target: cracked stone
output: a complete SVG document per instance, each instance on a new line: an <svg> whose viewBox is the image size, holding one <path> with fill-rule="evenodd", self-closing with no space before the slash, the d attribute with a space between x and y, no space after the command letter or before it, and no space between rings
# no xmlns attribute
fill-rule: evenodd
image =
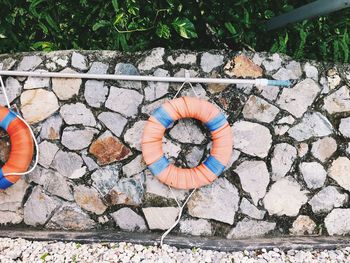
<svg viewBox="0 0 350 263"><path fill-rule="evenodd" d="M187 234L194 236L211 236L212 234L212 229L211 224L207 220L201 219L196 220L192 219L188 219L180 221L180 233Z"/></svg>
<svg viewBox="0 0 350 263"><path fill-rule="evenodd" d="M260 219L260 220L264 218L266 211L260 210L249 201L245 198L243 196L240 206L240 212L252 218L256 219Z"/></svg>
<svg viewBox="0 0 350 263"><path fill-rule="evenodd" d="M73 96L78 95L82 81L81 79L75 78L52 78L52 89L60 100L68 100L72 98ZM67 68L59 72L63 73L67 73L72 74L77 73L77 72L69 68Z"/></svg>
<svg viewBox="0 0 350 263"><path fill-rule="evenodd" d="M75 52L73 52L71 60L71 65L75 68L82 70L87 70L88 68L88 62L86 57L79 53Z"/></svg>
<svg viewBox="0 0 350 263"><path fill-rule="evenodd" d="M296 85L291 89L283 89L281 94L277 102L281 108L289 112L296 117L300 118L307 111L308 107L312 104L320 90L320 88L314 80L310 79L305 79Z"/></svg>
<svg viewBox="0 0 350 263"><path fill-rule="evenodd" d="M262 68L257 65L243 54L236 56L233 60L229 61L224 68L225 69L225 73L231 77L234 77L232 76L247 78L245 77L256 78L261 77L263 72Z"/></svg>
<svg viewBox="0 0 350 263"><path fill-rule="evenodd" d="M307 78L311 78L315 80L316 81L318 81L318 69L314 66L312 65L308 62L306 62L304 66L304 70Z"/></svg>
<svg viewBox="0 0 350 263"><path fill-rule="evenodd" d="M91 80L87 80L85 84L84 95L86 102L92 107L100 108L104 103L106 100L109 89L104 85L104 81Z"/></svg>
<svg viewBox="0 0 350 263"><path fill-rule="evenodd" d="M146 101L153 101L164 96L165 95L169 92L169 82L148 82L148 86L145 87L144 92ZM169 72L166 70L159 68L152 74L157 77L165 77L169 76Z"/></svg>
<svg viewBox="0 0 350 263"><path fill-rule="evenodd" d="M92 143L89 149L89 153L93 155L97 160L98 165L104 165L123 160L130 156L131 152L129 148L121 142L118 138L114 136L108 131L106 131L97 139Z"/></svg>
<svg viewBox="0 0 350 263"><path fill-rule="evenodd" d="M132 210L132 209L126 207L120 209L115 212L110 214L114 220L117 226L119 227L123 230L130 231L143 231L147 230L147 227L144 219L139 215Z"/></svg>
<svg viewBox="0 0 350 263"><path fill-rule="evenodd" d="M83 209L96 214L99 215L103 214L107 208L107 207L102 201L97 190L83 185L79 185L79 186L74 187L74 198L76 203Z"/></svg>
<svg viewBox="0 0 350 263"><path fill-rule="evenodd" d="M256 156L262 158L266 157L271 146L272 141L272 137L269 129L262 125L256 123L245 121L239 121L234 123L232 127L233 135L234 141L235 139L234 147L239 150L249 155Z"/></svg>
<svg viewBox="0 0 350 263"><path fill-rule="evenodd" d="M5 87L6 93L8 97L10 103L11 103L21 94L22 88L22 87L18 80L12 77L8 77L5 82ZM4 96L3 93L2 89L0 89L0 105L6 105L6 101Z"/></svg>
<svg viewBox="0 0 350 263"><path fill-rule="evenodd" d="M118 75L136 75L136 76L140 75L139 72L135 66L131 64L125 63L118 63L115 68L115 74ZM141 90L142 86L142 83L139 81L118 81L118 83L121 87L125 88L129 88L139 90Z"/></svg>
<svg viewBox="0 0 350 263"><path fill-rule="evenodd" d="M234 221L235 215L238 209L239 197L238 189L234 186L227 180L223 178L218 178L220 179L215 180L213 184L199 189L193 194L189 201L187 205L190 216L207 219L212 219L232 225ZM228 195L231 198L227 198Z"/></svg>
<svg viewBox="0 0 350 263"><path fill-rule="evenodd" d="M141 61L138 65L138 69L142 71L145 71L150 70L156 67L160 66L164 64L163 57L165 53L165 49L160 47L158 48L152 49L151 53Z"/></svg>
<svg viewBox="0 0 350 263"><path fill-rule="evenodd" d="M174 224L179 212L178 208L172 207L149 207L147 208L143 208L142 210L144 214L149 227L151 230L155 229L166 230L168 229Z"/></svg>
<svg viewBox="0 0 350 263"><path fill-rule="evenodd" d="M107 100L105 104L105 106L111 110L122 114L128 117L133 117L137 115L139 106L142 102L143 98L143 95L134 90L124 89L123 88L111 87L110 89L110 93ZM123 100L119 99L123 97Z"/></svg>
<svg viewBox="0 0 350 263"><path fill-rule="evenodd" d="M193 53L189 53L187 54L183 53L176 56L172 55L167 58L169 62L173 65L182 64L187 65L191 64L195 64L197 59L197 55Z"/></svg>
<svg viewBox="0 0 350 263"><path fill-rule="evenodd" d="M317 214L322 213L326 213L330 212L333 208L337 208L341 207L347 203L348 199L348 195L344 193L344 194L340 193L338 189L336 187L332 186L327 186L327 187L323 189L313 196L309 202L312 208L312 211Z"/></svg>
<svg viewBox="0 0 350 263"><path fill-rule="evenodd" d="M350 214L350 209L343 209L337 208L333 210L332 211L332 212L328 214L324 221L327 230L329 235L345 235L350 233L350 220L349 222Z"/></svg>
<svg viewBox="0 0 350 263"><path fill-rule="evenodd" d="M346 118L342 118L340 121L339 130L345 137L350 138L350 117Z"/></svg>
<svg viewBox="0 0 350 263"><path fill-rule="evenodd" d="M324 185L327 175L327 173L322 165L317 162L302 162L299 167L304 180L306 184L309 189L316 189L321 187Z"/></svg>
<svg viewBox="0 0 350 263"><path fill-rule="evenodd" d="M130 162L127 164L123 166L122 171L123 169L123 174L127 176L127 177L131 177L131 176L139 173L145 170L147 167L145 163L141 154L140 154Z"/></svg>
<svg viewBox="0 0 350 263"><path fill-rule="evenodd" d="M171 130L169 134L174 139L182 143L187 143L200 144L204 142L205 138L205 136L198 126L197 126L193 120L189 119L182 119L178 121L178 122Z"/></svg>
<svg viewBox="0 0 350 263"><path fill-rule="evenodd" d="M77 103L73 104L66 104L61 107L60 112L61 115L64 120L68 125L72 125L81 124L85 126L92 126L92 127L96 125L96 121L94 116L91 110L86 107L83 103Z"/></svg>
<svg viewBox="0 0 350 263"><path fill-rule="evenodd" d="M111 189L116 185L117 185L119 178L119 167L117 166L108 166L106 167L100 168L94 172L91 176L92 181L92 185L100 192L102 196L106 196Z"/></svg>
<svg viewBox="0 0 350 263"><path fill-rule="evenodd" d="M44 190L52 194L60 197L64 199L69 201L73 201L74 200L72 191L70 185L64 176L58 173L51 170L43 170L41 174L41 180L40 184L42 184Z"/></svg>
<svg viewBox="0 0 350 263"><path fill-rule="evenodd" d="M124 140L129 146L138 150L141 151L141 141L144 128L146 121L138 121L130 128L125 132L124 136Z"/></svg>
<svg viewBox="0 0 350 263"><path fill-rule="evenodd" d="M323 108L330 114L338 113L342 112L346 112L350 111L350 101L349 88L346 86L341 87L341 88L327 96L324 100L324 106Z"/></svg>
<svg viewBox="0 0 350 263"><path fill-rule="evenodd" d="M62 135L61 143L67 148L71 150L81 150L87 148L90 144L94 136L94 135L98 133L98 130L93 128L88 127L86 128L79 128L75 126L69 126L64 129Z"/></svg>
<svg viewBox="0 0 350 263"><path fill-rule="evenodd" d="M306 203L308 199L305 191L302 191L300 186L294 179L285 177L281 179L273 184L263 200L264 206L268 211L270 215L276 215L280 216L284 215L291 216L297 216L302 205Z"/></svg>
<svg viewBox="0 0 350 263"><path fill-rule="evenodd" d="M51 166L59 172L60 174L69 178L83 168L83 161L81 157L77 154L72 152L68 152L60 150L61 151L58 151Z"/></svg>
<svg viewBox="0 0 350 263"><path fill-rule="evenodd" d="M272 173L272 180L276 181L277 180L283 177L290 171L293 164L297 156L297 150L292 145L285 143L282 143L275 145L271 161Z"/></svg>
<svg viewBox="0 0 350 263"><path fill-rule="evenodd" d="M214 68L216 68L220 66L224 63L224 56L222 55L213 54L206 52L201 56L201 59L200 64L203 71L207 73L211 72Z"/></svg>
<svg viewBox="0 0 350 263"><path fill-rule="evenodd" d="M40 154L39 155L39 164L45 167L45 168L49 168L55 156L59 149L57 146L57 145L47 141L44 141L39 144L39 150Z"/></svg>
<svg viewBox="0 0 350 263"><path fill-rule="evenodd" d="M52 140L56 140L60 139L60 131L63 124L63 121L59 114L57 114L52 116L47 119L42 123L41 128L40 137L43 139Z"/></svg>
<svg viewBox="0 0 350 263"><path fill-rule="evenodd" d="M227 238L230 239L234 239L252 237L257 237L264 236L275 229L276 225L274 222L260 221L244 218L243 220L237 223L236 227L235 227L228 233Z"/></svg>
<svg viewBox="0 0 350 263"><path fill-rule="evenodd" d="M28 123L33 124L44 120L54 113L59 109L59 106L57 98L53 92L48 91L41 89L36 89L34 90L29 90L22 93L20 98L21 102L21 109L24 118Z"/></svg>
<svg viewBox="0 0 350 263"><path fill-rule="evenodd" d="M43 78L37 77L28 77L24 85L24 89L31 89L44 88L48 88L50 85L50 78L44 77ZM34 72L48 72L45 70L37 70Z"/></svg>
<svg viewBox="0 0 350 263"><path fill-rule="evenodd" d="M17 68L18 71L32 71L38 66L42 63L42 59L38 56L35 55L31 56L27 56L23 57L23 58L19 64Z"/></svg>
<svg viewBox="0 0 350 263"><path fill-rule="evenodd" d="M93 74L106 74L109 66L107 64L100 62L93 62L88 72L86 73Z"/></svg>
<svg viewBox="0 0 350 263"><path fill-rule="evenodd" d="M331 124L327 118L320 113L318 112L313 112L311 113L306 113L300 123L297 124L291 128L288 132L291 137L300 142L311 138L312 137L321 137L326 136L332 134L333 130L332 124Z"/></svg>
<svg viewBox="0 0 350 263"><path fill-rule="evenodd" d="M243 109L243 116L247 119L251 119L263 122L269 123L273 121L278 113L279 113L279 109L273 105L262 99L256 96L252 95L253 96L250 96Z"/></svg>
<svg viewBox="0 0 350 263"><path fill-rule="evenodd" d="M125 179L122 179L118 181L117 185L112 188L109 192L107 196L105 197L111 205L119 205L121 204L126 205L137 206L141 204L143 199L144 189L141 181L140 180L136 180L133 178L129 178Z"/></svg>
<svg viewBox="0 0 350 263"><path fill-rule="evenodd" d="M329 170L328 171L328 175L337 182L340 186L346 190L350 191L350 178L348 175L348 173L350 169L350 160L346 157L339 157L333 161Z"/></svg>
<svg viewBox="0 0 350 263"><path fill-rule="evenodd" d="M127 119L125 118L121 115L117 113L109 112L102 112L98 117L98 118L114 135L119 136L121 135L127 123Z"/></svg>
<svg viewBox="0 0 350 263"><path fill-rule="evenodd" d="M267 187L270 181L269 174L266 165L264 161L245 161L239 165L234 171L238 174L243 190L249 193L255 205L257 205L259 200L265 196Z"/></svg>
<svg viewBox="0 0 350 263"><path fill-rule="evenodd" d="M274 53L276 54L274 54L266 59L262 62L263 65L267 71L273 71L279 69L281 66L282 59L281 58L278 54Z"/></svg>
<svg viewBox="0 0 350 263"><path fill-rule="evenodd" d="M314 234L316 228L316 224L315 223L309 216L303 215L299 215L295 221L294 221L291 229L289 230L291 234L297 236L310 235Z"/></svg>

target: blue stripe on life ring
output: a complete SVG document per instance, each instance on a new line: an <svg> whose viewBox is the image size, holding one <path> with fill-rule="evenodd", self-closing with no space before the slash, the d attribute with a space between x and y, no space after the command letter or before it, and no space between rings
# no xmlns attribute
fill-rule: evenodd
<svg viewBox="0 0 350 263"><path fill-rule="evenodd" d="M206 160L205 162L204 160L204 165L210 170L217 176L218 176L224 171L225 167L223 164L214 157L211 154Z"/></svg>
<svg viewBox="0 0 350 263"><path fill-rule="evenodd" d="M151 171L154 176L155 174L155 176L159 174L165 169L169 166L169 162L167 158L163 155L161 158L152 164L147 167L151 170Z"/></svg>
<svg viewBox="0 0 350 263"><path fill-rule="evenodd" d="M15 118L16 120L17 115L14 112L10 111L9 112L5 117L0 123L0 127L7 131L8 128L11 123Z"/></svg>
<svg viewBox="0 0 350 263"><path fill-rule="evenodd" d="M12 185L13 185L13 183L7 180L4 176L2 169L0 169L0 188L1 190L5 190L6 189Z"/></svg>
<svg viewBox="0 0 350 263"><path fill-rule="evenodd" d="M171 117L163 107L159 107L153 112L152 116L156 118L165 128L167 128L173 123L173 119Z"/></svg>
<svg viewBox="0 0 350 263"><path fill-rule="evenodd" d="M223 113L219 113L218 115L211 120L205 124L206 126L211 132L216 130L220 128L224 125L225 125L227 121L225 115Z"/></svg>

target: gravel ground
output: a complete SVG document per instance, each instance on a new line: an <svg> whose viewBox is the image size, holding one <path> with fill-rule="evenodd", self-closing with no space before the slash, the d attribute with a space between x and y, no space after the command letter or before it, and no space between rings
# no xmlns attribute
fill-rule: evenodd
<svg viewBox="0 0 350 263"><path fill-rule="evenodd" d="M41 262L82 262L87 263L106 262L163 262L165 263L178 262L256 262L262 263L269 262L350 262L350 247L334 250L296 250L282 251L276 248L270 251L264 249L253 251L247 251L228 253L195 248L191 249L179 249L165 245L161 248L154 246L148 246L136 245L128 243L102 243L86 244L55 242L34 242L21 239L14 239L4 238L0 240L0 263L21 262L28 262L32 263Z"/></svg>

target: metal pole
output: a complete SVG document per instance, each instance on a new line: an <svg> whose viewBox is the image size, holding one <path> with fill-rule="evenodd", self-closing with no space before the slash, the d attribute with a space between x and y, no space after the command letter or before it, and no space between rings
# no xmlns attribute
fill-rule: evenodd
<svg viewBox="0 0 350 263"><path fill-rule="evenodd" d="M335 11L350 7L350 0L319 0L303 6L289 12L273 18L266 22L266 27L268 31L282 27L288 24L312 18L317 16L321 16Z"/></svg>
<svg viewBox="0 0 350 263"><path fill-rule="evenodd" d="M38 71L34 72L24 71L8 71L0 70L0 76L9 76L32 77L38 77L43 78L47 77L52 78L75 78L88 79L111 80L141 81L169 82L176 82L181 83L185 82L192 83L208 83L231 84L249 84L261 86L290 86L291 84L289 80L270 80L261 78L259 79L241 79L219 78L204 78L182 77L163 77L149 76L127 75L101 74L75 73L49 72L42 72Z"/></svg>

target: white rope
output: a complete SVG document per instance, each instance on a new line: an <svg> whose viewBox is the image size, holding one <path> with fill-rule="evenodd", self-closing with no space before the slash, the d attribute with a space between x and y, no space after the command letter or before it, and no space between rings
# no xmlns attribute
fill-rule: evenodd
<svg viewBox="0 0 350 263"><path fill-rule="evenodd" d="M27 126L30 132L34 142L36 151L35 160L33 165L31 169L25 172L17 173L16 172L8 173L4 174L4 176L15 175L22 176L30 173L34 171L34 170L38 164L39 158L39 149L38 144L33 131L29 124L20 116L17 114L16 116ZM3 81L2 76L0 76L0 80L1 86L6 102L7 106L9 110L11 109L10 104L6 91L5 86Z"/></svg>

